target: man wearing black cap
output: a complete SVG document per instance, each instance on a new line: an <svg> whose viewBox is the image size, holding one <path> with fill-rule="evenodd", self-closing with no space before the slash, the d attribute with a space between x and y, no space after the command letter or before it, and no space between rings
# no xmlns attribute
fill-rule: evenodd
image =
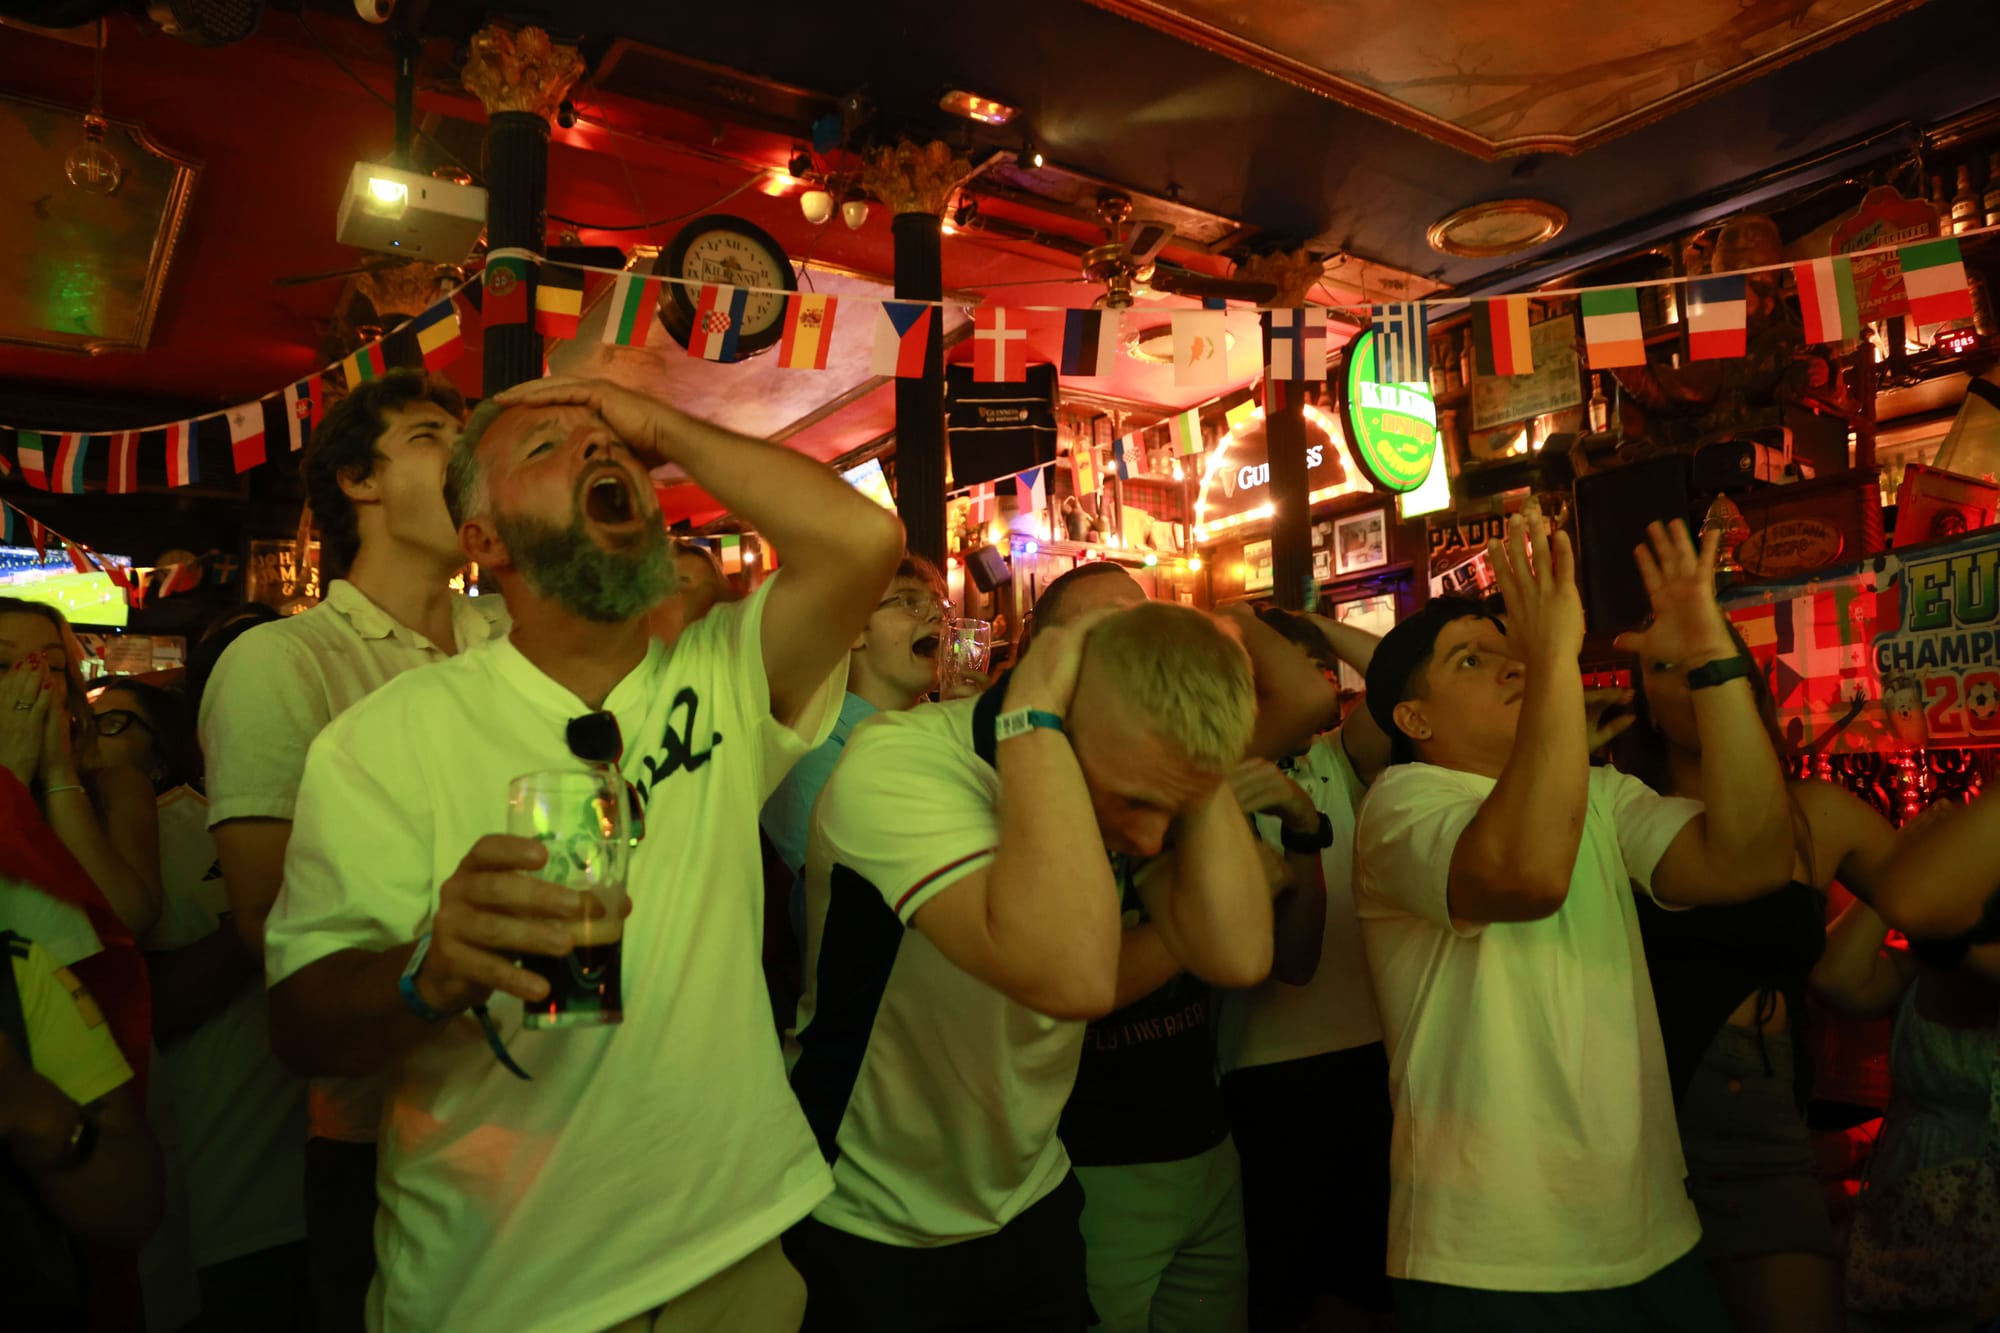
<svg viewBox="0 0 2000 1333"><path fill-rule="evenodd" d="M1634 884L1669 906L1752 898L1789 877L1793 856L1783 782L1712 588L1714 537L1697 553L1683 526L1652 526L1637 556L1654 612L1649 629L1620 638L1621 648L1687 671L1703 745L1702 803L1658 796L1629 776L1589 765L1585 696L1578 663L1584 628L1569 541L1532 513L1489 549L1508 611L1505 625L1468 600L1436 599L1385 637L1367 670L1368 708L1392 739L1392 763L1368 794L1357 825L1355 898L1385 1028L1395 1106L1389 1263L1403 1333L1466 1329L1726 1330L1731 1325L1694 1250L1700 1227L1687 1196L1665 1060L1631 897Z"/></svg>

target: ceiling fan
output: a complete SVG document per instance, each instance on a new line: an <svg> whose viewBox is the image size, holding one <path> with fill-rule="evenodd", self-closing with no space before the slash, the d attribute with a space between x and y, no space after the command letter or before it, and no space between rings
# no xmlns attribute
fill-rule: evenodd
<svg viewBox="0 0 2000 1333"><path fill-rule="evenodd" d="M1128 196L1107 191L1099 195L1097 212L1107 231L1107 241L1084 252L1081 268L1085 278L1102 284L1105 290L1096 303L1113 311L1131 307L1137 295L1146 293L1266 304L1276 293L1273 283L1208 276L1162 262L1158 257L1175 236L1172 226L1156 221L1141 220L1126 228L1134 207Z"/></svg>

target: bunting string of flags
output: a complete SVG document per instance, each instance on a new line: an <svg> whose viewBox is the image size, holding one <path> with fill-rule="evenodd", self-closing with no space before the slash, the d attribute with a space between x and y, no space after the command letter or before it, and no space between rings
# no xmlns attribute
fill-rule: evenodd
<svg viewBox="0 0 2000 1333"><path fill-rule="evenodd" d="M164 597L198 586L204 574L201 562L153 567L131 567L99 555L82 542L62 534L5 499L0 499L0 545L23 548L32 547L38 560L46 560L51 547L61 550L77 573L102 572L123 592L133 609L142 609L150 593Z"/></svg>
<svg viewBox="0 0 2000 1333"><path fill-rule="evenodd" d="M1476 371L1487 376L1525 375L1534 371L1528 320L1531 301L1577 297L1588 366L1593 370L1644 365L1647 356L1637 293L1643 288L1683 284L1690 355L1697 360L1743 356L1747 343L1748 277L1769 271L1793 277L1809 343L1843 343L1860 335L1852 260L1894 253L1899 260L1912 324L1970 319L1972 311L1960 241L2000 229L1990 226L1952 237L1858 250L1842 256L1759 266L1722 274L1474 298L1452 297L1389 303L1317 303L1298 308L1258 308L1268 403L1281 404L1293 387L1325 377L1331 311L1365 312L1379 336L1377 376L1387 382L1418 382L1428 378L1428 321L1439 308L1470 309ZM480 276L480 312L485 325L530 324L545 337L574 340L581 324L586 274L598 273L613 281L601 342L609 346L646 347L663 283L698 288L687 354L720 362L735 362L749 297L778 294L786 305L777 365L787 370L824 370L841 305L864 299L875 306L870 365L876 375L918 378L942 341L943 309L960 302L844 297L721 284L613 269L547 263L530 250L492 251ZM213 419L225 425L237 475L270 461L268 405L278 405L288 452L303 450L324 414L324 380L337 370L349 390L387 374L390 341L405 337L426 370L443 371L463 355L464 306L453 292L338 361L259 398L187 419L119 431L45 431L0 425L16 441L12 464L0 453L0 478L18 473L28 487L58 495L84 492L87 464L100 447L105 451L104 489L111 494L137 494L142 469L178 488L199 482L202 426ZM974 375L981 382L1018 382L1026 377L1028 342L1037 314L1062 316L1061 374L1101 377L1117 362L1121 311L982 303L972 307ZM1228 386L1228 309L1170 311L1176 386L1218 389ZM1199 452L1199 430L1180 425L1170 433L1180 452Z"/></svg>

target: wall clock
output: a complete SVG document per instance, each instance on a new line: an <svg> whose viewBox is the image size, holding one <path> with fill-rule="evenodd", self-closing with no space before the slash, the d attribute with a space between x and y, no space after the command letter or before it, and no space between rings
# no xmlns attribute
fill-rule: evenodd
<svg viewBox="0 0 2000 1333"><path fill-rule="evenodd" d="M797 291L796 275L780 244L770 234L746 220L716 213L688 223L654 262L654 274L684 281L661 283L660 316L665 330L685 348L692 332L702 283L761 289L747 292L742 325L736 340L736 359L740 360L776 345L782 337L787 293Z"/></svg>

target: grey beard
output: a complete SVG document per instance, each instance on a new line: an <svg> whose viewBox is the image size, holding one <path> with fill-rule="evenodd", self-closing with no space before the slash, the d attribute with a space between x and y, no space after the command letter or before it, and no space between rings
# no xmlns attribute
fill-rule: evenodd
<svg viewBox="0 0 2000 1333"><path fill-rule="evenodd" d="M622 553L605 550L591 539L581 516L563 528L535 517L494 513L495 527L531 591L554 601L570 613L597 623L621 623L650 611L676 585L664 527L649 525L644 538Z"/></svg>

